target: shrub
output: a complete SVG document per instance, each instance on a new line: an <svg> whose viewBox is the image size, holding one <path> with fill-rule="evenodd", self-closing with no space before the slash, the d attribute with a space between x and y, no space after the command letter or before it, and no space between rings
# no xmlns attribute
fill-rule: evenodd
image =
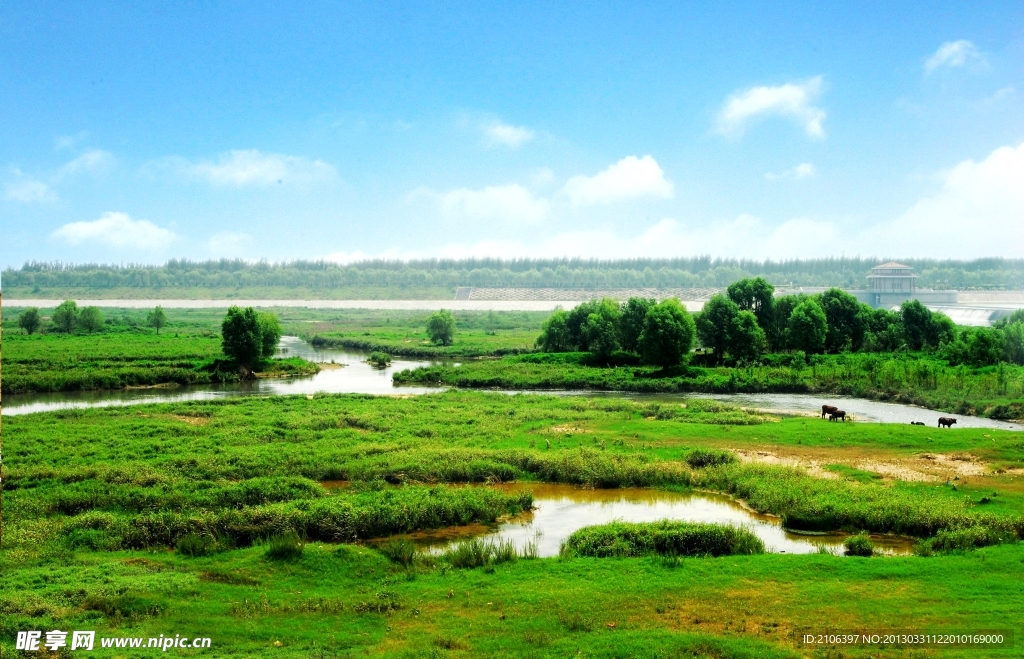
<svg viewBox="0 0 1024 659"><path fill-rule="evenodd" d="M929 549L936 552L969 551L974 549L1016 540L1015 535L985 526L979 525L975 525L959 528L939 531L936 536L926 541Z"/></svg>
<svg viewBox="0 0 1024 659"><path fill-rule="evenodd" d="M663 520L651 523L631 523L615 522L608 524L581 528L568 537L565 543L574 555L599 557L632 556L655 554L674 556L718 556L742 554L762 554L765 550L763 542L749 530L736 526Z"/></svg>
<svg viewBox="0 0 1024 659"><path fill-rule="evenodd" d="M368 357L367 362L376 367L383 368L387 366L392 362L392 356L384 352L374 351Z"/></svg>
<svg viewBox="0 0 1024 659"><path fill-rule="evenodd" d="M692 467L696 469L726 465L738 462L736 455L730 451L717 449L698 449L691 450L685 457L686 462Z"/></svg>
<svg viewBox="0 0 1024 659"><path fill-rule="evenodd" d="M176 551L183 555L191 557L196 557L208 555L214 552L217 546L215 540L211 536L194 533L189 533L181 538L176 545Z"/></svg>
<svg viewBox="0 0 1024 659"><path fill-rule="evenodd" d="M849 537L844 543L845 555L851 556L871 557L874 553L874 546L869 537L866 533L862 533Z"/></svg>
<svg viewBox="0 0 1024 659"><path fill-rule="evenodd" d="M268 547L265 555L267 559L276 560L296 560L302 556L304 550L305 544L299 537L295 531L290 531L274 536L268 541Z"/></svg>

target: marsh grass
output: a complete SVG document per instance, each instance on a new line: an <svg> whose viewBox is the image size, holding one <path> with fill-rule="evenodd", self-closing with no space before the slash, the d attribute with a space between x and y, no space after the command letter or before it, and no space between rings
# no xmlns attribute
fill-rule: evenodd
<svg viewBox="0 0 1024 659"><path fill-rule="evenodd" d="M279 561L295 561L302 557L306 544L295 531L288 531L271 537L267 542L267 548L265 553L265 557L270 560Z"/></svg>
<svg viewBox="0 0 1024 659"><path fill-rule="evenodd" d="M603 525L584 527L571 534L565 542L575 556L612 557L623 557L655 554L668 557L716 557L728 555L761 554L766 551L763 542L749 530L742 527L727 525L681 522L664 520L659 522L643 523L615 522Z"/></svg>
<svg viewBox="0 0 1024 659"><path fill-rule="evenodd" d="M698 449L690 450L685 456L685 460L692 468L697 469L708 467L715 467L739 462L737 456L732 452L727 450L713 449Z"/></svg>
<svg viewBox="0 0 1024 659"><path fill-rule="evenodd" d="M874 545L867 534L862 532L862 533L847 538L844 542L845 555L849 556L868 557L873 556L875 552Z"/></svg>
<svg viewBox="0 0 1024 659"><path fill-rule="evenodd" d="M440 555L439 560L459 569L494 566L499 564L515 562L521 557L526 557L524 552L522 556L511 540L489 540L474 538L469 540L461 541L445 551ZM531 550L535 557L536 547Z"/></svg>
<svg viewBox="0 0 1024 659"><path fill-rule="evenodd" d="M391 561L405 567L413 566L417 553L415 544L406 538L397 538L388 541L377 546L377 549Z"/></svg>

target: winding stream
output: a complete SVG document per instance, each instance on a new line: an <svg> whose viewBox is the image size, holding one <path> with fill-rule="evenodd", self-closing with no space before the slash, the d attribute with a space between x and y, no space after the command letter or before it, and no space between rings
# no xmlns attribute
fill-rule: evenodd
<svg viewBox="0 0 1024 659"><path fill-rule="evenodd" d="M447 362L397 357L387 368L377 368L366 363L366 352L341 349L318 349L296 336L283 336L279 345L281 356L299 356L323 365L322 371L313 376L279 379L267 379L238 383L189 386L161 386L150 388L38 394L12 394L4 397L2 414L6 416L77 407L95 407L217 399L226 397L248 395L277 395L327 393L362 393L380 395L410 395L443 391L441 387L419 386L393 386L392 375L397 371ZM819 412L823 401L836 405L848 412L857 422L906 423L918 421L934 427L938 417L949 414L914 406L861 399L802 394L635 394L620 392L569 391L530 391L537 395L571 395L602 396L671 402L678 402L687 398L702 397L778 413L805 414ZM958 419L956 428L985 428L1024 431L1022 424L968 416L954 415Z"/></svg>

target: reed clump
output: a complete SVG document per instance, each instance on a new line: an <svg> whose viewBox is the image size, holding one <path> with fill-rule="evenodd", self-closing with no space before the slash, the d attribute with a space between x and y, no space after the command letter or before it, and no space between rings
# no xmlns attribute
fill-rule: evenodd
<svg viewBox="0 0 1024 659"><path fill-rule="evenodd" d="M619 522L582 528L573 533L565 542L566 552L576 556L609 557L624 557L656 554L666 556L708 556L713 557L741 554L760 554L766 552L763 542L748 529L736 526L663 520L649 523L631 523Z"/></svg>

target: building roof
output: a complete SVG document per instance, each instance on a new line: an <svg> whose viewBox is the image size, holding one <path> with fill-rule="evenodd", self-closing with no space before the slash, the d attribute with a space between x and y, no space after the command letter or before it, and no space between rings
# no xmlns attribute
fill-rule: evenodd
<svg viewBox="0 0 1024 659"><path fill-rule="evenodd" d="M913 267L902 264L895 262L889 262L884 264L873 267L872 270L885 269L906 269L910 270Z"/></svg>

